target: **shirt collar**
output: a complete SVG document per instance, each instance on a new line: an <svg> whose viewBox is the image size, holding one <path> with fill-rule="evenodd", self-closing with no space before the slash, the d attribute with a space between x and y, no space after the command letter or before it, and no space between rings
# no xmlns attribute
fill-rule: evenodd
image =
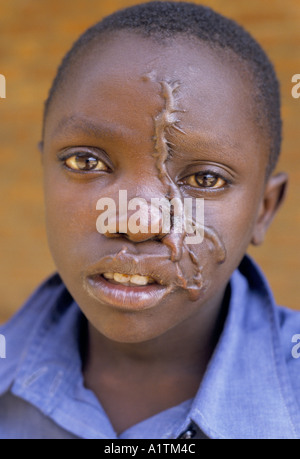
<svg viewBox="0 0 300 459"><path fill-rule="evenodd" d="M246 256L238 269L233 274L231 280L231 296L228 315L219 341L193 403L187 423L192 420L209 438L300 438L300 422L297 405L288 377L284 359L281 353L278 322L273 297L259 268ZM7 353L10 347L10 339L17 344L13 347L14 357L7 359L7 370L0 388L0 392L12 384L12 392L33 404L67 430L83 438L114 438L115 434L111 425L93 393L88 390L82 391L81 362L78 347L79 334L83 316L65 288L57 274L45 283L33 296L7 327ZM26 336L31 326L33 330L23 347L18 338Z"/></svg>

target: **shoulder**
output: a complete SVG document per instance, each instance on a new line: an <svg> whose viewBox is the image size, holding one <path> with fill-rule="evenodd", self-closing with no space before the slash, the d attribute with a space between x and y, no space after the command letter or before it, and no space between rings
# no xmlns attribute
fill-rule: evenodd
<svg viewBox="0 0 300 459"><path fill-rule="evenodd" d="M293 363L297 368L298 373L300 369L300 360L298 361L300 357L300 310L296 310L290 309L286 307L281 306L277 306L276 310L278 318L278 327L279 325L281 343L284 353L285 358L288 363ZM299 388L300 390L300 383Z"/></svg>
<svg viewBox="0 0 300 459"><path fill-rule="evenodd" d="M290 370L294 367L296 367L298 372L300 369L300 360L298 361L300 357L300 311L281 306L275 306L275 313L277 317L277 321L279 333L279 337L283 355L287 363ZM300 390L300 384L299 387Z"/></svg>
<svg viewBox="0 0 300 459"><path fill-rule="evenodd" d="M278 319L280 339L281 346L284 362L285 360L287 371L289 384L290 384L295 395L297 402L296 404L300 413L300 335L300 310L294 310L281 306L276 308Z"/></svg>
<svg viewBox="0 0 300 459"><path fill-rule="evenodd" d="M276 307L280 326L283 330L286 330L290 328L294 328L295 324L300 325L300 310L288 308L284 306L278 306ZM300 330L299 328L299 332L300 334Z"/></svg>
<svg viewBox="0 0 300 459"><path fill-rule="evenodd" d="M33 336L37 333L41 323L44 322L47 315L57 314L59 309L69 303L71 298L64 285L59 275L55 273L48 278L38 287L15 315L7 322L0 326L0 334L2 341L2 346L5 346L5 352L0 360L0 395L4 392L11 383L18 367L29 346Z"/></svg>
<svg viewBox="0 0 300 459"><path fill-rule="evenodd" d="M32 294L23 305L11 319L2 325L0 325L0 331L4 336L12 338L16 341L21 338L24 343L29 337L30 331L35 328L39 320L39 318L45 315L49 312L49 308L54 302L49 300L56 300L65 288L59 275L56 272L43 282ZM24 336L20 337L20 332L24 332Z"/></svg>
<svg viewBox="0 0 300 459"><path fill-rule="evenodd" d="M281 330L283 334L287 334L289 335L293 334L298 333L300 334L300 310L296 309L292 309L284 306L276 306L276 311L278 318L278 323Z"/></svg>
<svg viewBox="0 0 300 459"><path fill-rule="evenodd" d="M261 322L265 312L265 318L264 323L270 327L272 331L273 346L274 352L280 360L286 363L290 380L298 379L299 383L292 384L300 399L300 378L295 378L295 372L299 373L300 367L300 310L296 309L297 305L295 305L295 309L288 308L284 306L277 306L269 285L263 273L259 267L250 257L246 256L241 264L239 268L244 277L245 282L247 282L248 293L247 296L251 306L252 316L255 309L253 306L257 306L255 315L257 322Z"/></svg>

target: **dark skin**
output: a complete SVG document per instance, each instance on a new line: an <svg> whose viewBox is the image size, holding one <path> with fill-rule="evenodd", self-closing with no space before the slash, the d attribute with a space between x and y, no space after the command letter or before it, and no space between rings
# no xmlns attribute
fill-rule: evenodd
<svg viewBox="0 0 300 459"><path fill-rule="evenodd" d="M288 177L282 173L266 179L265 174L268 158L268 141L255 123L255 109L251 97L251 86L245 75L245 70L232 54L211 50L203 43L193 44L185 38L176 38L176 45L159 45L154 41L138 37L133 32L123 32L107 38L105 45L97 44L75 63L70 71L71 76L56 94L47 117L42 148L48 237L51 251L61 277L88 320L88 336L83 367L85 386L93 390L106 411L117 433L154 414L193 397L196 393L220 334L226 312L226 290L231 274L239 264L250 244L260 244L283 198ZM112 197L117 203L119 190L127 190L129 199L135 196L146 198L166 196L166 188L159 176L154 156L154 121L164 108L161 81L180 81L177 104L182 111L178 114L179 126L184 133L172 128L168 132L168 139L172 144L172 155L167 162L168 173L183 197L205 198L205 223L216 232L226 250L226 259L219 263L211 243L206 237L202 243L192 247L202 266L204 283L197 300L191 300L186 289L177 285L166 286L166 293L161 300L149 306L116 305L92 295L87 287L87 279L91 269L102 257L117 253L125 246L128 253L144 257L163 255L172 273L173 266L170 247L150 234L141 241L136 234L106 235L97 233L95 223L99 213L96 209L96 202L101 196ZM84 173L76 170L79 153L94 158L95 168ZM183 250L180 268L191 279L194 269L187 251ZM210 181L194 181L204 173L209 174ZM86 121L101 129L87 128ZM151 72L152 78L144 78Z"/></svg>

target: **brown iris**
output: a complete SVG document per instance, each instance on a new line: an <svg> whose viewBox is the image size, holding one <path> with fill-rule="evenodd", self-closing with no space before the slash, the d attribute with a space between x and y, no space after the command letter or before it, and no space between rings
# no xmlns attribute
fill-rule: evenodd
<svg viewBox="0 0 300 459"><path fill-rule="evenodd" d="M204 173L198 173L191 176L187 178L187 183L192 186L206 188L221 188L226 184L225 180L220 177L216 175L211 173L207 173L203 172Z"/></svg>

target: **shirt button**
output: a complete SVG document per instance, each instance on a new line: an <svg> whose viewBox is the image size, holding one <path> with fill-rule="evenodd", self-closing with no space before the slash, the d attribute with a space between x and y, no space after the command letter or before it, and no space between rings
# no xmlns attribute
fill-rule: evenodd
<svg viewBox="0 0 300 459"><path fill-rule="evenodd" d="M192 424L190 424L186 430L177 438L180 439L190 439L194 438L195 434L196 434L196 430L194 429Z"/></svg>

